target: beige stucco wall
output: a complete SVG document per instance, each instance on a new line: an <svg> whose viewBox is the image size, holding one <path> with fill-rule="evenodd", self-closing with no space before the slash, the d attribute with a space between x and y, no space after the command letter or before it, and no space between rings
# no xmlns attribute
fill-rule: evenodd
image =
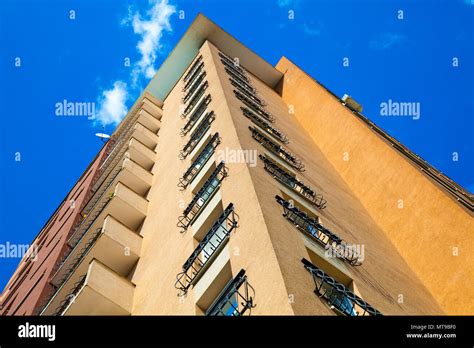
<svg viewBox="0 0 474 348"><path fill-rule="evenodd" d="M375 222L378 230L390 240L411 269L431 293L447 314L472 314L474 310L474 302L470 300L474 295L474 256L470 250L474 244L474 224L472 216L443 191L430 181L423 174L342 105L320 85L285 58L282 58L276 68L285 73L281 88L282 98L289 105L293 105L295 109L295 116L314 143L315 153L321 154L340 176L339 184L358 201L357 205L367 213ZM408 292L417 297L421 294L418 290L407 287ZM383 253L378 253L379 263L388 261ZM399 200L403 200L403 209L398 208ZM349 154L349 160L344 162L344 153ZM453 248L459 248L457 257ZM405 272L397 266L396 272Z"/></svg>

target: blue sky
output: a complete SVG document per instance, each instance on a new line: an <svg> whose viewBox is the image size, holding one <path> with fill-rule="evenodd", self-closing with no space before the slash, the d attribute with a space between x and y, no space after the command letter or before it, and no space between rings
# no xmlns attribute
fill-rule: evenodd
<svg viewBox="0 0 474 348"><path fill-rule="evenodd" d="M118 119L146 84L153 69L158 67L200 11L273 65L284 55L339 96L348 93L364 106L363 114L444 173L473 192L474 74L474 0L353 1L263 0L220 1L216 0L170 1L169 14L146 12L155 6L147 1L121 1L117 0L47 1L3 0L0 4L0 107L2 114L0 136L0 243L30 243L103 144L93 134L103 131L100 120L91 121L86 117L58 117L55 113L55 104L64 101L96 103L97 113L105 124ZM380 116L380 103L388 100L420 103L420 118ZM0 289L4 286L20 259L0 259ZM112 133L115 124L105 125L105 132ZM349 67L343 66L343 58L349 58ZM178 18L180 10L184 10L184 19ZM458 153L458 161L453 161L453 152ZM289 11L294 11L294 19L289 19ZM14 161L19 151L22 161ZM130 58L130 66L124 65L126 58ZM459 66L452 66L455 56Z"/></svg>

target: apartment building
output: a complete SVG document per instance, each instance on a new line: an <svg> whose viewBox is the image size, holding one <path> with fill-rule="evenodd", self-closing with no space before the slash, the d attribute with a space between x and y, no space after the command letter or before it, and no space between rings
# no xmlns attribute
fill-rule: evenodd
<svg viewBox="0 0 474 348"><path fill-rule="evenodd" d="M40 283L35 284L24 259L1 296L2 315L347 315L471 314L474 305L462 299L473 295L474 259L467 248L474 243L473 196L403 146L283 56L275 68L202 15L198 16L179 42L66 200L78 203L58 209L75 217L74 223L61 226L54 216L33 243L58 243L53 255L39 254L36 263L47 264ZM81 186L82 198L73 195ZM50 224L56 226L54 234L47 229Z"/></svg>

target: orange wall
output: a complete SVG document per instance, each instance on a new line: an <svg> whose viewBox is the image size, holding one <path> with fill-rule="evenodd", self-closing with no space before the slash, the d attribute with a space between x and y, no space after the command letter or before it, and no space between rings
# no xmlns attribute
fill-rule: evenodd
<svg viewBox="0 0 474 348"><path fill-rule="evenodd" d="M319 84L283 56L276 68L285 74L281 87L281 93L286 104L294 106L295 116L311 137L318 148L335 168L361 203L395 246L404 259L442 307L449 314L472 314L474 309L474 255L471 250L474 243L474 223L472 217L446 193L436 186L423 174L376 134ZM403 208L399 208L399 200L403 200ZM345 154L349 156L348 161L344 160Z"/></svg>

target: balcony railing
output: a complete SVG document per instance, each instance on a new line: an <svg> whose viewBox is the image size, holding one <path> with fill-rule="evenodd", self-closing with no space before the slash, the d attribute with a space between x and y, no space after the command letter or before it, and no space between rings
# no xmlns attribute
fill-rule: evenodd
<svg viewBox="0 0 474 348"><path fill-rule="evenodd" d="M260 97L258 97L254 91L250 91L243 85L236 80L231 77L229 79L230 83L247 97L257 104L261 107L263 107L267 105Z"/></svg>
<svg viewBox="0 0 474 348"><path fill-rule="evenodd" d="M189 140L180 152L179 157L182 161L193 151L196 146L201 140L206 132L210 129L210 125L215 119L215 115L213 110L206 115L197 127L190 136Z"/></svg>
<svg viewBox="0 0 474 348"><path fill-rule="evenodd" d="M186 93L183 99L183 103L187 103L187 102L189 99L197 89L206 76L206 71L203 71L197 78L193 83L192 85Z"/></svg>
<svg viewBox="0 0 474 348"><path fill-rule="evenodd" d="M192 80L192 75L193 77L195 73L199 68L199 66L203 65L202 59L204 58L200 54L192 64L191 68L189 70L185 75L183 79L184 82L189 82L187 81Z"/></svg>
<svg viewBox="0 0 474 348"><path fill-rule="evenodd" d="M223 160L222 160L210 176L206 181L203 186L196 194L192 200L184 211L182 216L180 216L177 224L182 230L183 234L199 215L219 189L222 181L228 175L228 171Z"/></svg>
<svg viewBox="0 0 474 348"><path fill-rule="evenodd" d="M336 310L338 314L348 316L377 316L383 314L348 289L342 284L338 282L333 278L328 275L322 270L303 257L302 262L306 270L308 270L312 275L316 286L315 293L320 297L326 300L331 309Z"/></svg>
<svg viewBox="0 0 474 348"><path fill-rule="evenodd" d="M258 115L262 117L271 122L275 122L275 117L267 111L261 106L260 105L249 98L239 90L233 90L233 91L236 98L243 102L245 105Z"/></svg>
<svg viewBox="0 0 474 348"><path fill-rule="evenodd" d="M61 303L53 314L53 316L62 316L71 303L74 301L78 293L81 291L85 284L87 275L83 275L80 279L74 286L74 288L65 298Z"/></svg>
<svg viewBox="0 0 474 348"><path fill-rule="evenodd" d="M300 171L304 171L304 166L300 160L294 156L288 151L278 144L274 142L270 139L264 135L254 127L249 126L253 138L268 150L277 156L281 158L292 167Z"/></svg>
<svg viewBox="0 0 474 348"><path fill-rule="evenodd" d="M217 131L207 143L196 158L195 160L179 180L178 186L183 190L189 185L196 176L207 161L212 155L216 147L220 144L221 140Z"/></svg>
<svg viewBox="0 0 474 348"><path fill-rule="evenodd" d="M243 268L236 276L236 277L229 282L214 302L209 308L205 314L209 316L243 316L248 311L249 316L251 313L251 309L257 307L254 303L255 293L255 289L249 284Z"/></svg>
<svg viewBox="0 0 474 348"><path fill-rule="evenodd" d="M231 68L236 70L239 73L245 76L245 72L243 68L239 65L232 59L226 55L221 52L219 52L219 57L221 58L221 62L227 66L231 67Z"/></svg>
<svg viewBox="0 0 474 348"><path fill-rule="evenodd" d="M181 128L180 134L181 136L185 136L193 127L197 122L202 115L206 110L207 106L210 102L212 98L211 97L209 93L200 103L198 107L195 110L190 117L188 121L182 129Z"/></svg>
<svg viewBox="0 0 474 348"><path fill-rule="evenodd" d="M349 246L345 241L335 234L319 223L314 218L310 217L305 213L301 211L290 202L277 195L275 198L278 203L283 207L283 216L294 225L299 230L310 236L323 245L323 246L331 248L335 256L342 259L352 265L357 266L361 264L360 258L360 254L356 251L354 247Z"/></svg>
<svg viewBox="0 0 474 348"><path fill-rule="evenodd" d="M238 81L242 84L244 84L254 91L255 92L256 91L255 88L250 85L250 81L248 77L237 73L233 70L230 69L226 66L224 66L224 69L228 75Z"/></svg>
<svg viewBox="0 0 474 348"><path fill-rule="evenodd" d="M327 202L321 194L316 194L312 189L307 186L293 175L288 172L283 168L268 158L260 154L259 157L264 163L265 170L277 180L303 197L313 205L320 209L326 208Z"/></svg>
<svg viewBox="0 0 474 348"><path fill-rule="evenodd" d="M194 95L187 105L185 109L184 110L183 115L185 118L194 107L198 102L202 96L203 96L205 91L208 87L208 83L207 81L203 81L205 82L201 84L198 90Z"/></svg>
<svg viewBox="0 0 474 348"><path fill-rule="evenodd" d="M269 134L273 136L280 141L286 144L290 143L288 138L287 138L285 134L275 128L269 123L264 120L254 113L249 109L245 107L241 107L241 109L244 115L245 116L250 119L253 123L257 125Z"/></svg>
<svg viewBox="0 0 474 348"><path fill-rule="evenodd" d="M177 280L175 284L176 289L180 290L179 296L182 296L186 294L189 288L201 275L205 267L221 249L230 236L233 230L237 228L238 216L234 211L234 207L231 202L221 215L216 221L204 238L200 242L192 254L187 260L182 267L183 271L177 275Z"/></svg>

